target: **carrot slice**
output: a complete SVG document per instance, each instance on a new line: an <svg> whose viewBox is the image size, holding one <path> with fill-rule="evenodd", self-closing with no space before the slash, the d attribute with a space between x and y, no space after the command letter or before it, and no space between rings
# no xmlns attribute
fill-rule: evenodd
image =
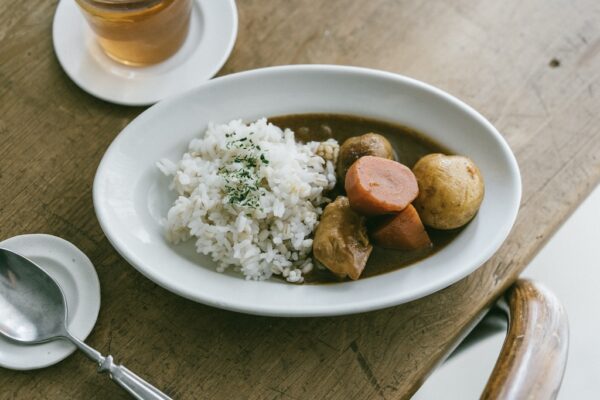
<svg viewBox="0 0 600 400"><path fill-rule="evenodd" d="M382 247L403 250L415 250L431 246L431 241L424 227L416 210L412 205L408 205L404 210L395 215L381 217L381 220L377 222L370 232L374 243Z"/></svg>
<svg viewBox="0 0 600 400"><path fill-rule="evenodd" d="M402 164L392 160L371 156L364 156L354 162L346 174L345 183L345 190L351 206L355 211L368 216L379 215L400 212L418 196L418 185L415 177L411 170Z"/></svg>

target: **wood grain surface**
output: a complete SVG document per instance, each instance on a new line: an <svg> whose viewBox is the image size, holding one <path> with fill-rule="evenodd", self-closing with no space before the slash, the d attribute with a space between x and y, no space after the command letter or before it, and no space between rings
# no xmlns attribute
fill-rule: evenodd
<svg viewBox="0 0 600 400"><path fill-rule="evenodd" d="M482 400L541 399L555 399L559 392L567 361L569 337L569 331L566 311L554 294L541 284L520 278L506 293L505 302L509 318L509 329L500 354L493 371L481 397Z"/></svg>
<svg viewBox="0 0 600 400"><path fill-rule="evenodd" d="M178 297L152 283L128 265L107 242L94 215L91 192L94 173L104 151L121 129L144 109L112 105L93 98L74 85L59 67L51 45L51 23L57 1L0 1L0 239L24 233L42 232L61 236L81 248L95 264L102 286L102 307L96 327L87 342L179 399L400 399L409 397L482 313L513 281L553 232L600 180L600 2L594 0L453 0L444 1L376 0L238 0L240 27L236 47L220 75L264 66L297 63L328 63L366 66L400 73L431 83L461 98L485 115L505 136L517 156L523 176L523 200L516 226L504 246L484 267L448 289L406 305L367 314L333 318L288 319L248 316L211 308ZM0 399L127 399L125 394L96 370L82 354L74 354L55 366L38 371L16 372L0 368Z"/></svg>

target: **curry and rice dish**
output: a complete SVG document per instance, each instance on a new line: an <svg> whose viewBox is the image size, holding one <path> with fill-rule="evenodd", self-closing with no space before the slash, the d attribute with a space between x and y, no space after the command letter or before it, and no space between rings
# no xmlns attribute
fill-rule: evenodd
<svg viewBox="0 0 600 400"><path fill-rule="evenodd" d="M246 124L238 119L222 125L210 124L205 133L189 143L188 150L178 162L163 159L157 164L161 171L172 178L171 189L179 194L164 220L167 241L175 243L194 239L197 252L210 256L218 265L217 270L236 269L248 280L261 280L278 277L292 283L354 280L383 273L409 265L438 251L457 236L478 210L484 195L483 179L476 165L467 157L455 155L417 132L402 126L354 116L326 114L302 114L262 119Z"/></svg>

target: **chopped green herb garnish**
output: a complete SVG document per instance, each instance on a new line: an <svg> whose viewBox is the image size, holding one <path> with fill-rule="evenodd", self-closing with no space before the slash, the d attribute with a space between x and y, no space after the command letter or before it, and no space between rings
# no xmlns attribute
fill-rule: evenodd
<svg viewBox="0 0 600 400"><path fill-rule="evenodd" d="M230 165L219 168L218 172L225 180L226 199L229 204L246 207L257 208L260 206L259 197L265 195L265 189L261 187L261 180L258 176L258 168L262 165L268 165L269 161L261 151L261 147L257 145L250 139L245 137L239 139L229 140L226 145L226 149L237 149L238 153L233 159L231 164L237 164L236 166ZM233 134L224 135L229 138Z"/></svg>

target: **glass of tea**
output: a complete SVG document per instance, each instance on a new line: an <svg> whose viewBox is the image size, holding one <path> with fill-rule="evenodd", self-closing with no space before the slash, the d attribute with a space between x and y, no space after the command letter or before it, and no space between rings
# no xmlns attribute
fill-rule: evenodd
<svg viewBox="0 0 600 400"><path fill-rule="evenodd" d="M99 43L106 54L113 59L126 65L141 66L153 64L163 61L172 55L181 47L185 40L189 29L192 0L76 0L97 37Z"/></svg>

